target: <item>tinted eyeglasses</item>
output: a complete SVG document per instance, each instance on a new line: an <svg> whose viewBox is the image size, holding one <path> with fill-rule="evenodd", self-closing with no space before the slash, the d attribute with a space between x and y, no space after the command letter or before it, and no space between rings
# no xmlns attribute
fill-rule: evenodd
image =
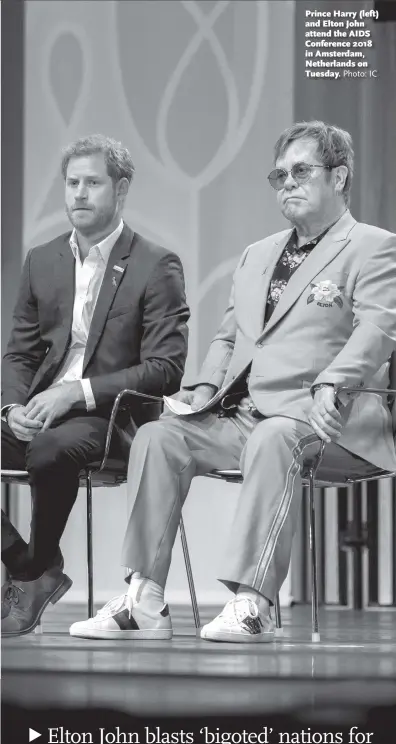
<svg viewBox="0 0 396 744"><path fill-rule="evenodd" d="M290 173L292 177L298 184L306 183L311 177L314 168L322 168L330 170L336 166L322 165L313 165L302 162L294 164L290 171L286 171L285 169L273 169L268 176L269 184L276 190L281 190L284 186L286 179Z"/></svg>

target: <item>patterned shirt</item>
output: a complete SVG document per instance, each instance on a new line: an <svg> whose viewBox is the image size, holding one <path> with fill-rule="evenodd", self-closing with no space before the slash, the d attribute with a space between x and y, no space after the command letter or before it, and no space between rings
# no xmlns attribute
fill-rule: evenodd
<svg viewBox="0 0 396 744"><path fill-rule="evenodd" d="M265 324L268 322L274 311L276 306L290 279L293 274L303 262L312 250L330 229L331 225L318 236L302 246L298 248L296 228L293 230L283 252L280 257L277 263L271 280L267 299L265 315Z"/></svg>

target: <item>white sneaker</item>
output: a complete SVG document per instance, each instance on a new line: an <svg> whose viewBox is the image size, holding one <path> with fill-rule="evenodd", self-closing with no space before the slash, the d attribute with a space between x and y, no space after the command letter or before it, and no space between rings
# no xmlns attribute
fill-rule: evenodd
<svg viewBox="0 0 396 744"><path fill-rule="evenodd" d="M167 640L172 638L172 627L168 604L164 604L160 611L153 611L147 603L134 602L130 595L126 594L113 598L103 608L99 610L96 616L85 621L77 622L70 627L69 632L71 636L85 638L117 640L121 639L136 640Z"/></svg>
<svg viewBox="0 0 396 744"><path fill-rule="evenodd" d="M204 626L201 631L201 638L208 640L239 643L270 642L274 639L274 628L273 623L269 615L260 614L257 604L250 599L237 596L226 604L222 612L212 621Z"/></svg>

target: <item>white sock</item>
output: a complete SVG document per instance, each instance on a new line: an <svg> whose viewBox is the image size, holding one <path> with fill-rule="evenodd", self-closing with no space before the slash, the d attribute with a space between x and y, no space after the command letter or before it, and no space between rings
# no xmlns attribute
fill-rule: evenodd
<svg viewBox="0 0 396 744"><path fill-rule="evenodd" d="M258 605L259 612L265 615L269 615L270 612L268 599L254 589L246 585L240 585L237 591L236 597L241 598L246 598L256 603L257 607Z"/></svg>
<svg viewBox="0 0 396 744"><path fill-rule="evenodd" d="M125 577L124 576L126 583L130 583L129 582L133 575L136 578L142 578L140 572L136 571L133 569L128 567L124 567Z"/></svg>
<svg viewBox="0 0 396 744"><path fill-rule="evenodd" d="M131 578L127 593L131 598L134 605L141 603L144 607L153 611L161 611L164 606L164 588L152 580L141 576L140 572L134 572Z"/></svg>

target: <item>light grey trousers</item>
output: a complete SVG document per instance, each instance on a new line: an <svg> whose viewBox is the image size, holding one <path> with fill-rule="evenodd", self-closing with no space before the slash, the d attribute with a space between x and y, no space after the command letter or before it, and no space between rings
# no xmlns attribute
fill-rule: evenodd
<svg viewBox="0 0 396 744"><path fill-rule="evenodd" d="M201 475L215 469L241 469L244 477L220 577L221 581L234 592L240 584L248 585L273 601L287 575L302 490L301 465L318 452L320 441L308 424L282 416L256 421L247 410L235 419L219 417L212 412L181 417L166 413L157 421L145 424L138 431L131 447L128 472L128 503L131 510L122 552L122 564L165 586L182 508L194 476ZM326 445L323 467L351 474L368 474L375 467L335 444Z"/></svg>

